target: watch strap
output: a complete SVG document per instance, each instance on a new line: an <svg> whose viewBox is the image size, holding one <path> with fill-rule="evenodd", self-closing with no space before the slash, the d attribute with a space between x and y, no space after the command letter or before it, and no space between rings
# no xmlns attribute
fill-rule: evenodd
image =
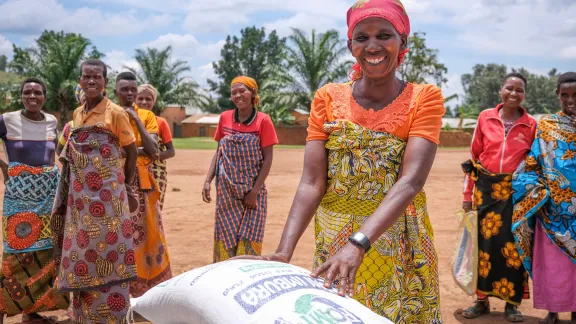
<svg viewBox="0 0 576 324"><path fill-rule="evenodd" d="M349 241L353 244L362 248L367 252L371 249L371 245L370 241L367 236L359 232L355 232L350 236Z"/></svg>

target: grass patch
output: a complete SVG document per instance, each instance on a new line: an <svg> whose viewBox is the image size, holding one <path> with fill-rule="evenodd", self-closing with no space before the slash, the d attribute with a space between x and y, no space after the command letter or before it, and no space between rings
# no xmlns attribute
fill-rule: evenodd
<svg viewBox="0 0 576 324"><path fill-rule="evenodd" d="M211 138L207 137L195 137L191 138L174 138L173 142L175 149L186 150L215 150L217 147L217 142ZM283 149L303 149L305 146L291 145L277 145L276 148Z"/></svg>
<svg viewBox="0 0 576 324"><path fill-rule="evenodd" d="M217 147L217 142L211 138L205 137L203 138L173 138L173 142L175 149L188 150L215 150Z"/></svg>

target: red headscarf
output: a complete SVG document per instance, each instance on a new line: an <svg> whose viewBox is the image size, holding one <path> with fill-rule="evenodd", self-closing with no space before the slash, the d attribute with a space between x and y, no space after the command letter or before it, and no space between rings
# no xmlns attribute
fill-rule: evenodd
<svg viewBox="0 0 576 324"><path fill-rule="evenodd" d="M408 36L410 33L410 21L405 9L400 0L359 0L347 11L348 38L352 39L353 31L357 24L363 20L368 18L375 17L382 18L390 22L399 34ZM351 76L353 80L357 79L363 75L360 67L357 63L352 67ZM408 50L408 49L398 54L398 65L401 64Z"/></svg>

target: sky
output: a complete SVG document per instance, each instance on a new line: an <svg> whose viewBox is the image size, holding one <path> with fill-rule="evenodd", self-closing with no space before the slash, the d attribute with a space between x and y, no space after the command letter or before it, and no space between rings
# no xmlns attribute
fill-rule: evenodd
<svg viewBox="0 0 576 324"><path fill-rule="evenodd" d="M115 70L121 70L125 66L135 67L134 54L136 48L163 48L171 44L175 59L186 60L191 68L190 76L203 86L207 84L206 80L214 77L211 62L218 60L226 35L238 35L241 29L248 26L265 27L267 31L276 30L280 36L290 36L293 27L309 32L313 29L320 32L332 29L338 30L342 38L346 37L346 12L354 0L92 0L0 0L0 54L12 55L12 44L29 48L44 29L79 33L88 38L106 55L105 62ZM544 74L556 67L561 72L576 70L576 0L402 0L410 18L412 32L425 32L428 47L438 49L438 59L448 67L448 82L442 89L445 96L462 92L460 75L471 72L475 64L498 63L517 68L523 67L534 73Z"/></svg>

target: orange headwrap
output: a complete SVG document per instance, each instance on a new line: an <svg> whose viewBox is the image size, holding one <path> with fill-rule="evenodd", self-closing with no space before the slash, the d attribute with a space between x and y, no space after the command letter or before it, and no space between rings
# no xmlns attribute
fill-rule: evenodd
<svg viewBox="0 0 576 324"><path fill-rule="evenodd" d="M347 11L348 38L351 39L354 29L358 23L367 18L376 17L383 18L391 23L399 34L407 36L410 34L410 21L405 9L400 0L359 0ZM357 63L352 67L351 78L354 80L359 78L363 75L360 67ZM408 50L408 49L399 53L398 60L398 65L401 64Z"/></svg>
<svg viewBox="0 0 576 324"><path fill-rule="evenodd" d="M258 85L256 81L252 78L245 76L238 76L232 80L231 85L235 84L236 83L240 83L244 85L249 88L249 90L253 92L254 94L253 105L256 109L259 106L260 102L260 97L258 93Z"/></svg>

